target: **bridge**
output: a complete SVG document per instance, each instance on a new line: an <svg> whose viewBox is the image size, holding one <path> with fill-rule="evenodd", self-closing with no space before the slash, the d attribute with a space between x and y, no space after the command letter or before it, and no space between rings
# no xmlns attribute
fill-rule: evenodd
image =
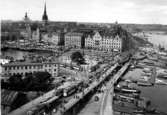
<svg viewBox="0 0 167 115"><path fill-rule="evenodd" d="M82 91L82 92L76 94L76 95L74 96L79 98L74 98L70 99L67 103L65 103L61 109L60 107L54 115L61 115L70 109L82 99L92 91L96 88L103 82L104 82L107 77L114 71L117 66L118 68L118 64L116 64L109 69L101 76L99 80L97 80L90 84L90 86Z"/></svg>
<svg viewBox="0 0 167 115"><path fill-rule="evenodd" d="M102 98L102 101L100 111L100 115L113 115L113 107L112 107L114 92L114 85L118 80L121 76L122 78L122 76L128 68L130 64L130 62L126 63L117 73L117 74L114 75L112 79L109 79L111 80L107 83L107 87Z"/></svg>
<svg viewBox="0 0 167 115"><path fill-rule="evenodd" d="M101 84L106 80L113 71L117 68L119 64L115 64L115 65L111 67L103 73L99 79L93 82L88 86L90 87L85 88L82 92L76 93L75 96L70 99L67 103L63 103L61 107L60 106L54 114L56 115L60 115L64 113L70 109L79 102L92 91L96 89ZM59 96L55 96L55 90L52 90L43 95L26 104L15 110L8 114L11 115L25 115L34 108L39 106L46 102L47 103L51 103L56 100L59 99ZM128 63L112 78L108 84L112 84L113 85L108 85L108 89L106 94L105 92L106 97L112 97L108 95L110 91L109 89L112 89L114 84L124 72L127 68L129 64L130 63ZM108 109L105 111L109 110L111 109ZM106 100L106 98L103 99Z"/></svg>

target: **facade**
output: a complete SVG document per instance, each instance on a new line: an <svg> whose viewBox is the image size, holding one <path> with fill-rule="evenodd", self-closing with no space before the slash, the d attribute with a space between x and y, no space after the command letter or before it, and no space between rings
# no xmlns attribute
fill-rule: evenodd
<svg viewBox="0 0 167 115"><path fill-rule="evenodd" d="M20 31L20 35L24 38L28 40L30 40L32 36L32 34L30 33L32 33L30 25L27 24L26 27L26 29Z"/></svg>
<svg viewBox="0 0 167 115"><path fill-rule="evenodd" d="M2 66L2 74L5 75L11 75L9 76L17 74L25 75L27 73L34 72L45 71L49 72L52 76L53 77L58 76L58 70L59 72L58 65L57 63L27 63L22 62L18 63L10 63L3 65Z"/></svg>
<svg viewBox="0 0 167 115"><path fill-rule="evenodd" d="M66 33L64 39L65 37L64 43L65 41L65 46L68 47L72 47L81 48L81 43L83 35L82 33L72 32L68 33Z"/></svg>
<svg viewBox="0 0 167 115"><path fill-rule="evenodd" d="M32 40L38 42L39 42L40 38L40 31L38 27L37 30L32 32Z"/></svg>
<svg viewBox="0 0 167 115"><path fill-rule="evenodd" d="M53 32L51 33L46 33L42 34L42 41L50 43L56 45L58 45L60 41L61 37L61 33Z"/></svg>
<svg viewBox="0 0 167 115"><path fill-rule="evenodd" d="M95 31L91 34L88 34L86 38L85 39L85 48L96 49L96 50L109 51L121 51L122 49L122 40L117 34L114 38L111 34L107 33L101 34L97 31Z"/></svg>

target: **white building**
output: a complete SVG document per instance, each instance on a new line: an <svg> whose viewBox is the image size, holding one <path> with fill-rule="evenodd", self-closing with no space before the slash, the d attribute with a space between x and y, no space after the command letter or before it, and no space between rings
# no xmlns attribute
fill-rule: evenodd
<svg viewBox="0 0 167 115"><path fill-rule="evenodd" d="M64 40L66 48L67 47L74 47L81 48L81 43L83 34L82 33L70 32L66 34L65 35L65 40Z"/></svg>
<svg viewBox="0 0 167 115"><path fill-rule="evenodd" d="M108 33L104 33L103 35L98 32L99 31L94 31L93 34L89 34L85 39L85 48L89 48L105 51L121 51L122 49L122 40L117 34L115 37Z"/></svg>
<svg viewBox="0 0 167 115"><path fill-rule="evenodd" d="M40 31L38 27L37 30L32 32L32 40L33 40L37 42L39 42L40 36Z"/></svg>
<svg viewBox="0 0 167 115"><path fill-rule="evenodd" d="M45 71L49 72L52 76L53 77L58 76L58 64L56 63L28 63L22 62L18 63L19 62L15 63L10 63L2 65L2 75L6 76L10 75L9 76L17 74L25 75L27 73L31 73L29 72L33 73L34 72Z"/></svg>
<svg viewBox="0 0 167 115"><path fill-rule="evenodd" d="M30 38L31 40L32 35L31 37L32 30L31 32L31 28L28 24L26 27L26 29L20 31L20 35L24 37L24 38L29 40Z"/></svg>
<svg viewBox="0 0 167 115"><path fill-rule="evenodd" d="M55 45L59 45L57 44L59 43L61 38L61 34L56 32L52 32L54 33L48 33L42 34L42 41L50 43Z"/></svg>

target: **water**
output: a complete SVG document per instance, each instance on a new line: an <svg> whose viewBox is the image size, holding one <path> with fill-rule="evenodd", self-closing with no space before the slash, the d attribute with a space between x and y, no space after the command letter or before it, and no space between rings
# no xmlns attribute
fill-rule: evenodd
<svg viewBox="0 0 167 115"><path fill-rule="evenodd" d="M137 88L141 90L141 96L144 97L148 98L151 102L151 106L162 112L166 112L167 114L167 85L156 85L152 87L146 87L138 86ZM138 81L141 77L142 75L143 77L142 73L143 73L141 69L136 69L132 71L129 71L124 77L124 79L136 80Z"/></svg>
<svg viewBox="0 0 167 115"><path fill-rule="evenodd" d="M23 56L28 55L29 52L16 50L10 49L9 49L5 51L2 51L2 58L5 58L6 56L10 56L17 60L19 59L23 59Z"/></svg>
<svg viewBox="0 0 167 115"><path fill-rule="evenodd" d="M153 32L149 32L145 34L148 35L148 40L152 43L156 45L159 45L160 43L160 45L165 47L166 50L167 48L167 34L163 33L165 32L151 31Z"/></svg>
<svg viewBox="0 0 167 115"><path fill-rule="evenodd" d="M24 51L17 50L13 49L8 49L6 50L1 52L2 56L2 58L5 58L6 56L10 56L14 58L16 60L23 59L23 56L27 55L31 53L33 52ZM41 51L39 52L36 51L32 53L34 53L40 55L46 55L44 56L51 54L48 52L43 52Z"/></svg>
<svg viewBox="0 0 167 115"><path fill-rule="evenodd" d="M151 100L151 106L162 112L166 112L167 114L167 85L156 85L153 87L138 87L141 91L141 96L144 97L145 97Z"/></svg>

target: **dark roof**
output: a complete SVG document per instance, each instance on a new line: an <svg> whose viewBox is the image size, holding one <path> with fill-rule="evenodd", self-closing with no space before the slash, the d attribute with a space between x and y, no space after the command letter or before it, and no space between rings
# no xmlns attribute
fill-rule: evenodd
<svg viewBox="0 0 167 115"><path fill-rule="evenodd" d="M121 38L125 38L130 34L128 32L119 25L115 25L114 27L109 30L107 29L92 30L90 30L83 33L85 33L85 37L87 37L89 35L92 37L95 33L97 30L102 37L107 37L108 36L114 38L116 37L114 36L118 36L117 35L121 37Z"/></svg>
<svg viewBox="0 0 167 115"><path fill-rule="evenodd" d="M57 62L49 62L41 63L37 63L23 62L16 62L18 63L12 62L14 63L7 63L3 65L4 67L9 66L34 66L38 65L51 64L57 64Z"/></svg>
<svg viewBox="0 0 167 115"><path fill-rule="evenodd" d="M2 105L6 105L11 106L13 102L14 102L18 95L18 92L14 91L13 91L2 89L1 92L1 103Z"/></svg>

